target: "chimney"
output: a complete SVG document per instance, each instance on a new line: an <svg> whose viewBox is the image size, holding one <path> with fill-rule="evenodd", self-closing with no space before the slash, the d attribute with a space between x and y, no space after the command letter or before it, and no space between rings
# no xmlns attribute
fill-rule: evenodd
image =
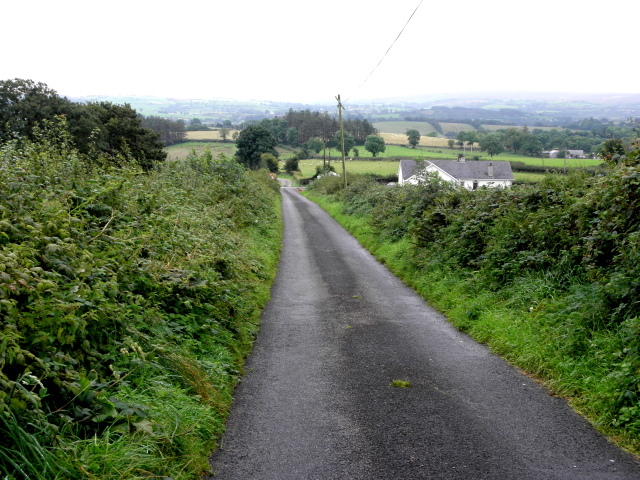
<svg viewBox="0 0 640 480"><path fill-rule="evenodd" d="M494 167L492 162L491 161L488 165L488 177L493 178L494 176Z"/></svg>

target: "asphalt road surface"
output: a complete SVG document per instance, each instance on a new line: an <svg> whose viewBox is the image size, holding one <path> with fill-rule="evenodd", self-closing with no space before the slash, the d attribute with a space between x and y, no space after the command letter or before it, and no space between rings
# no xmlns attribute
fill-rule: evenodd
<svg viewBox="0 0 640 480"><path fill-rule="evenodd" d="M560 399L552 396L485 348L450 326L446 320L382 266L321 209L292 188L283 188L284 242L280 267L255 346L246 366L247 374L239 386L222 447L210 458L215 480L448 479L544 480L559 479L640 479L640 467L632 457L611 444ZM410 389L391 386L392 380L410 381Z"/></svg>

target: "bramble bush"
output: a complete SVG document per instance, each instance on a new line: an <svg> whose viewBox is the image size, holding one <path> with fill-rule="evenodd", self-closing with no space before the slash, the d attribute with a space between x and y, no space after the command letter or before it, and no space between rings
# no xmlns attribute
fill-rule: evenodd
<svg viewBox="0 0 640 480"><path fill-rule="evenodd" d="M279 187L265 171L247 172L233 160L192 153L184 162L163 165L156 171L145 173L125 159L117 170L98 156L86 157L73 149L64 124L53 122L37 132L36 141L6 142L0 149L0 470L5 478L146 478L152 476L193 479L207 469L207 455L214 447L230 404L231 391L256 330L259 313L267 299L280 247Z"/></svg>

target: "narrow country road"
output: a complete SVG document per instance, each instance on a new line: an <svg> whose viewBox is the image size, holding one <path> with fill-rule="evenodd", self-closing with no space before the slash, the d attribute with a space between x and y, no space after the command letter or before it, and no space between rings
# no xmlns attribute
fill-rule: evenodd
<svg viewBox="0 0 640 480"><path fill-rule="evenodd" d="M246 367L247 374L239 386L222 447L210 458L215 480L331 480L456 479L535 480L572 479L579 480L640 479L640 468L631 456L611 445L561 399L550 396L540 386L449 325L446 320L382 266L320 208L291 188L283 188L284 242L279 272L262 319L262 327ZM391 387L391 380L408 380L410 388Z"/></svg>

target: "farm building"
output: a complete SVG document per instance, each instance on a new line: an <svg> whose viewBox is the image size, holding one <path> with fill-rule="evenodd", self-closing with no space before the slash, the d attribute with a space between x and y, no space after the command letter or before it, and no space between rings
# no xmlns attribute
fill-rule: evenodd
<svg viewBox="0 0 640 480"><path fill-rule="evenodd" d="M565 150L565 158L587 158L583 150ZM560 151L558 150L547 151L543 152L543 156L550 158L558 158Z"/></svg>
<svg viewBox="0 0 640 480"><path fill-rule="evenodd" d="M444 180L464 187L470 190L474 190L481 187L496 188L509 188L512 184L514 179L510 162L506 161L471 161L467 162L464 156L460 156L457 160L427 160L418 162L414 160L401 160L398 169L398 185L417 184L425 180L427 173L434 172Z"/></svg>

